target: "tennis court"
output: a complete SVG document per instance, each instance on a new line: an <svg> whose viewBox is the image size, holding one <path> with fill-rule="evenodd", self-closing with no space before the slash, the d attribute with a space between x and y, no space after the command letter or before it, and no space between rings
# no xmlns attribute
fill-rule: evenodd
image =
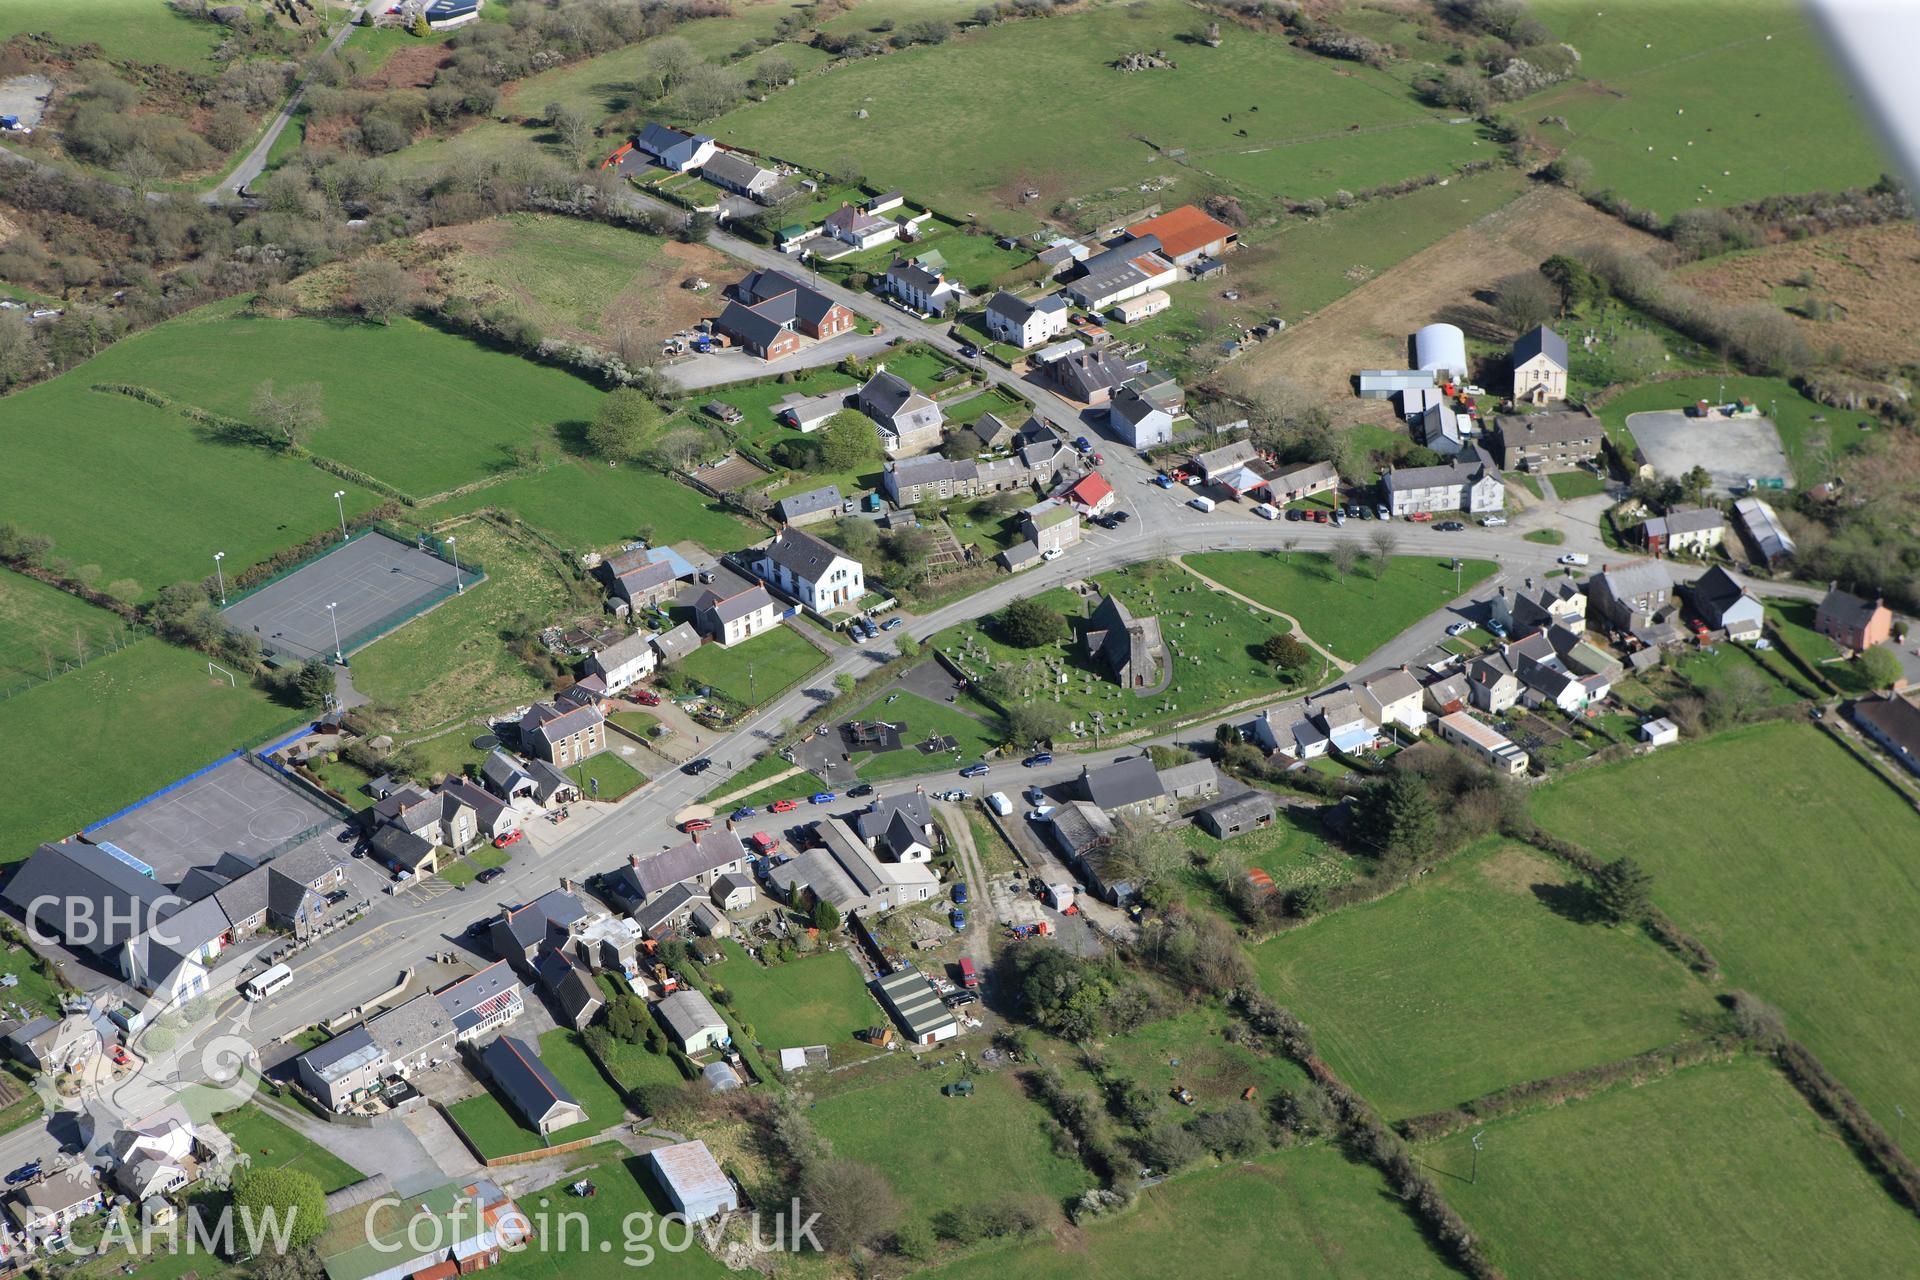
<svg viewBox="0 0 1920 1280"><path fill-rule="evenodd" d="M337 637L340 651L349 655L455 592L455 568L436 555L376 531L369 531L231 604L222 615L235 630L255 632L268 655L303 660L334 657ZM471 588L478 575L462 571L460 583Z"/></svg>
<svg viewBox="0 0 1920 1280"><path fill-rule="evenodd" d="M213 865L230 852L256 862L281 851L292 838L319 828L314 837L332 843L345 824L329 810L309 800L262 766L242 756L233 758L152 797L84 833L93 844L111 844L151 867L159 883L174 886L194 867Z"/></svg>

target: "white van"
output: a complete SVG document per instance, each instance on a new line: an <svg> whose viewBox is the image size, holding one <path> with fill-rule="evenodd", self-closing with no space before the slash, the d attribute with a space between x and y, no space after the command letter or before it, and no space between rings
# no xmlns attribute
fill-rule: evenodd
<svg viewBox="0 0 1920 1280"><path fill-rule="evenodd" d="M292 970L282 962L273 966L242 985L241 993L249 1002L267 998L291 985L294 976Z"/></svg>
<svg viewBox="0 0 1920 1280"><path fill-rule="evenodd" d="M995 814L1004 817L1011 815L1013 807L1008 797L1003 792L993 792L986 797L987 803Z"/></svg>
<svg viewBox="0 0 1920 1280"><path fill-rule="evenodd" d="M1212 512L1217 505L1213 499L1203 496L1197 496L1190 500L1187 505L1202 512Z"/></svg>
<svg viewBox="0 0 1920 1280"><path fill-rule="evenodd" d="M1259 517L1270 521L1280 519L1279 510L1270 503L1261 503L1252 508L1253 514Z"/></svg>
<svg viewBox="0 0 1920 1280"><path fill-rule="evenodd" d="M1585 553L1576 553L1570 552L1558 557L1558 563L1570 566L1587 566L1590 562L1590 556Z"/></svg>

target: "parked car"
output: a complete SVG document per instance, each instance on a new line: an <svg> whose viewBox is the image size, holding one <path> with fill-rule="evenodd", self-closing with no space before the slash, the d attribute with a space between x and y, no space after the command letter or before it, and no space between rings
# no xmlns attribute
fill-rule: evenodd
<svg viewBox="0 0 1920 1280"><path fill-rule="evenodd" d="M1028 812L1027 817L1029 821L1038 822L1048 819L1055 806L1048 805L1039 805Z"/></svg>
<svg viewBox="0 0 1920 1280"><path fill-rule="evenodd" d="M15 1186L30 1182L41 1175L41 1167L38 1160L22 1165L6 1175L5 1181L8 1186Z"/></svg>
<svg viewBox="0 0 1920 1280"><path fill-rule="evenodd" d="M904 619L897 617L893 617L882 623L880 627L881 631L890 631L898 628L904 625Z"/></svg>
<svg viewBox="0 0 1920 1280"><path fill-rule="evenodd" d="M1100 515L1092 518L1092 523L1098 527L1107 530L1112 530L1118 527L1116 522L1106 515Z"/></svg>
<svg viewBox="0 0 1920 1280"><path fill-rule="evenodd" d="M1130 513L1124 510L1116 510L1110 513L1112 519L1118 523L1126 523L1130 518Z"/></svg>
<svg viewBox="0 0 1920 1280"><path fill-rule="evenodd" d="M835 793L828 791L821 791L813 794L810 798L810 803L816 805L829 804L834 802L837 798Z"/></svg>
<svg viewBox="0 0 1920 1280"><path fill-rule="evenodd" d="M1053 754L1049 752L1040 752L1029 756L1022 761L1023 767L1029 768L1050 765L1054 762Z"/></svg>
<svg viewBox="0 0 1920 1280"><path fill-rule="evenodd" d="M1164 489L1170 489L1175 486L1173 480L1166 473L1161 473L1155 476L1153 483Z"/></svg>
<svg viewBox="0 0 1920 1280"><path fill-rule="evenodd" d="M1484 629L1497 638L1504 639L1508 636L1508 627L1496 619L1489 619L1484 625Z"/></svg>
<svg viewBox="0 0 1920 1280"><path fill-rule="evenodd" d="M682 767L684 773L691 776L697 776L704 773L712 767L713 763L711 759L706 757L701 757L685 763Z"/></svg>
<svg viewBox="0 0 1920 1280"><path fill-rule="evenodd" d="M1285 519L1289 522L1300 522L1304 517L1304 513L1298 508L1290 507L1285 510Z"/></svg>
<svg viewBox="0 0 1920 1280"><path fill-rule="evenodd" d="M1091 453L1093 449L1092 441L1085 435L1081 435L1074 440L1073 445L1076 450L1083 455Z"/></svg>
<svg viewBox="0 0 1920 1280"><path fill-rule="evenodd" d="M965 910L955 906L949 913L950 924L954 931L964 930L967 924L967 916Z"/></svg>
<svg viewBox="0 0 1920 1280"><path fill-rule="evenodd" d="M110 1058L115 1065L126 1066L131 1064L132 1058L123 1045L114 1044L109 1047L108 1053Z"/></svg>
<svg viewBox="0 0 1920 1280"><path fill-rule="evenodd" d="M846 795L850 798L861 798L873 794L873 786L869 783L859 783L847 790Z"/></svg>
<svg viewBox="0 0 1920 1280"><path fill-rule="evenodd" d="M1467 527L1463 522L1456 520L1448 520L1435 523L1434 528L1438 531L1445 531L1449 532L1462 531Z"/></svg>
<svg viewBox="0 0 1920 1280"><path fill-rule="evenodd" d="M1370 521L1375 519L1375 512L1370 508L1364 505L1356 505L1356 509L1359 519L1366 521Z"/></svg>
<svg viewBox="0 0 1920 1280"><path fill-rule="evenodd" d="M1406 518L1409 522L1420 523L1430 522L1433 519L1431 513L1423 512L1416 512L1408 515Z"/></svg>
<svg viewBox="0 0 1920 1280"><path fill-rule="evenodd" d="M1059 558L1063 555L1063 549L1057 548L1051 548L1042 553L1041 560L1050 562Z"/></svg>
<svg viewBox="0 0 1920 1280"><path fill-rule="evenodd" d="M1458 621L1446 627L1445 634L1449 637L1457 637L1465 633L1469 628L1470 624L1464 621Z"/></svg>
<svg viewBox="0 0 1920 1280"><path fill-rule="evenodd" d="M1316 510L1311 513L1311 518L1315 523L1324 524L1329 523L1329 514L1324 510Z"/></svg>
<svg viewBox="0 0 1920 1280"><path fill-rule="evenodd" d="M502 877L505 873L505 868L491 867L482 870L476 877L476 883L487 884Z"/></svg>
<svg viewBox="0 0 1920 1280"><path fill-rule="evenodd" d="M756 806L742 806L734 811L730 816L731 820L738 822L754 817L759 813Z"/></svg>
<svg viewBox="0 0 1920 1280"><path fill-rule="evenodd" d="M956 1009L977 1004L980 998L976 992L963 990L949 995L944 998L948 1007Z"/></svg>
<svg viewBox="0 0 1920 1280"><path fill-rule="evenodd" d="M1331 522L1336 526L1343 526L1346 521L1347 517L1345 512L1341 510L1335 510L1331 516Z"/></svg>
<svg viewBox="0 0 1920 1280"><path fill-rule="evenodd" d="M990 768L985 762L970 765L960 770L958 775L964 778L972 778L984 776L990 773Z"/></svg>
<svg viewBox="0 0 1920 1280"><path fill-rule="evenodd" d="M1481 519L1479 523L1484 527L1504 527L1508 522L1505 517L1497 515L1490 515Z"/></svg>
<svg viewBox="0 0 1920 1280"><path fill-rule="evenodd" d="M685 833L691 834L711 829L713 825L710 819L698 818L691 818L682 823L680 829Z"/></svg>
<svg viewBox="0 0 1920 1280"><path fill-rule="evenodd" d="M1558 557L1558 564L1569 566L1587 566L1590 562L1590 555L1583 553L1569 552Z"/></svg>
<svg viewBox="0 0 1920 1280"><path fill-rule="evenodd" d="M649 689L638 689L630 692L631 699L641 705L651 707L659 706L662 700L659 694Z"/></svg>
<svg viewBox="0 0 1920 1280"><path fill-rule="evenodd" d="M494 839L492 843L495 848L505 848L524 839L524 830L516 829L504 833Z"/></svg>
<svg viewBox="0 0 1920 1280"><path fill-rule="evenodd" d="M965 882L956 882L952 889L952 899L955 905L965 905L968 901L968 890Z"/></svg>
<svg viewBox="0 0 1920 1280"><path fill-rule="evenodd" d="M773 802L769 807L772 813L785 813L798 809L800 801L793 799L781 799Z"/></svg>

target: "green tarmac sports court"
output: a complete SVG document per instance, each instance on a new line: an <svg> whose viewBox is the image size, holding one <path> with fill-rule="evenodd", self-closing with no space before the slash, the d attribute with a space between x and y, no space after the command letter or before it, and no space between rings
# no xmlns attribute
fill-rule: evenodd
<svg viewBox="0 0 1920 1280"><path fill-rule="evenodd" d="M306 660L333 657L336 650L349 655L463 588L473 587L484 576L465 564L459 568L427 538L414 545L377 531L368 531L233 601L221 614L232 629L256 633L268 655Z"/></svg>

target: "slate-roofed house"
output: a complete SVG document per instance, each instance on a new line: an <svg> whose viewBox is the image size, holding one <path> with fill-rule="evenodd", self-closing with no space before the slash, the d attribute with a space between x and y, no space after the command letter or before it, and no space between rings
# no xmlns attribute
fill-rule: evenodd
<svg viewBox="0 0 1920 1280"><path fill-rule="evenodd" d="M1078 543L1084 532L1080 515L1072 506L1053 499L1047 499L1027 509L1022 515L1022 531L1027 540L1036 546L1041 554L1054 550L1063 550Z"/></svg>
<svg viewBox="0 0 1920 1280"><path fill-rule="evenodd" d="M693 882L681 882L653 895L642 904L633 909L632 918L646 938L656 941L669 935L683 934L695 907L703 895Z"/></svg>
<svg viewBox="0 0 1920 1280"><path fill-rule="evenodd" d="M529 1126L544 1137L587 1121L587 1111L557 1079L528 1044L513 1035L501 1035L476 1054L479 1065L507 1103Z"/></svg>
<svg viewBox="0 0 1920 1280"><path fill-rule="evenodd" d="M80 1162L16 1189L7 1206L23 1235L54 1248L65 1239L69 1228L77 1221L104 1208L107 1197L88 1163Z"/></svg>
<svg viewBox="0 0 1920 1280"><path fill-rule="evenodd" d="M763 585L756 584L727 597L721 597L712 591L703 591L694 602L694 624L704 636L726 647L732 647L779 624L780 608Z"/></svg>
<svg viewBox="0 0 1920 1280"><path fill-rule="evenodd" d="M1588 614L1588 605L1585 591L1576 579L1562 577L1546 579L1539 587L1514 595L1509 603L1504 586L1494 602L1494 616L1513 631L1520 632L1554 626L1584 628Z"/></svg>
<svg viewBox="0 0 1920 1280"><path fill-rule="evenodd" d="M1493 420L1499 448L1498 457L1503 469L1511 471L1542 472L1572 468L1599 458L1604 440L1604 431L1599 420L1587 412L1557 411L1552 413L1500 415Z"/></svg>
<svg viewBox="0 0 1920 1280"><path fill-rule="evenodd" d="M637 548L604 558L595 572L606 585L610 596L627 605L630 610L642 609L670 599L678 592L678 577L670 561L651 559L647 548Z"/></svg>
<svg viewBox="0 0 1920 1280"><path fill-rule="evenodd" d="M525 978L531 980L533 965L542 950L551 947L568 948L576 931L588 918L589 913L576 894L565 887L549 891L531 902L507 911L493 921L489 931L489 941L495 956L508 962Z"/></svg>
<svg viewBox="0 0 1920 1280"><path fill-rule="evenodd" d="M1208 799L1218 794L1220 787L1220 775L1213 763L1207 760L1194 760L1173 765L1157 771L1164 791L1175 805L1198 799Z"/></svg>
<svg viewBox="0 0 1920 1280"><path fill-rule="evenodd" d="M423 877L435 874L439 868L438 847L433 841L396 826L389 825L376 828L367 839L368 854L390 868Z"/></svg>
<svg viewBox="0 0 1920 1280"><path fill-rule="evenodd" d="M841 514L843 503L841 492L837 484L830 484L820 488L782 498L775 503L774 512L776 519L782 523L795 528L833 520Z"/></svg>
<svg viewBox="0 0 1920 1280"><path fill-rule="evenodd" d="M1116 390L1134 376L1134 371L1119 356L1104 348L1075 352L1045 366L1046 377L1062 395L1071 400L1090 405L1106 405Z"/></svg>
<svg viewBox="0 0 1920 1280"><path fill-rule="evenodd" d="M1144 753L1096 768L1084 767L1078 780L1078 790L1081 797L1110 816L1136 818L1164 814L1174 806L1150 758Z"/></svg>
<svg viewBox="0 0 1920 1280"><path fill-rule="evenodd" d="M939 446L944 418L940 406L905 380L882 369L874 374L859 390L856 400L860 411L876 422L885 452L894 457L925 452Z"/></svg>
<svg viewBox="0 0 1920 1280"><path fill-rule="evenodd" d="M944 274L912 261L896 261L889 268L881 281L887 293L919 313L932 315L943 315L949 307L958 305L965 296L965 290L958 282L946 279Z"/></svg>
<svg viewBox="0 0 1920 1280"><path fill-rule="evenodd" d="M1890 639L1893 619L1891 611L1880 598L1870 601L1831 586L1816 610L1815 629L1830 639L1844 653L1857 654Z"/></svg>
<svg viewBox="0 0 1920 1280"><path fill-rule="evenodd" d="M1890 692L1879 696L1864 698L1853 702L1848 709L1851 718L1859 728L1912 773L1920 776L1920 709L1909 699Z"/></svg>
<svg viewBox="0 0 1920 1280"><path fill-rule="evenodd" d="M783 423L805 434L810 434L819 429L835 414L846 409L848 396L846 390L836 390L813 396L806 396L794 392L773 406L775 417Z"/></svg>
<svg viewBox="0 0 1920 1280"><path fill-rule="evenodd" d="M853 604L866 595L862 563L820 539L803 531L785 529L753 554L752 569L763 581L818 612L826 612Z"/></svg>
<svg viewBox="0 0 1920 1280"><path fill-rule="evenodd" d="M1764 623L1764 609L1760 601L1748 591L1723 567L1716 564L1691 585L1690 597L1693 608L1710 629L1725 631L1731 640L1750 640L1761 635Z"/></svg>
<svg viewBox="0 0 1920 1280"><path fill-rule="evenodd" d="M961 424L956 427L956 434L963 438L970 437L981 452L989 452L1011 447L1017 435L1015 428L996 414L989 412L970 423Z"/></svg>
<svg viewBox="0 0 1920 1280"><path fill-rule="evenodd" d="M1518 338L1510 351L1513 380L1512 397L1514 401L1539 404L1566 399L1569 356L1567 343L1561 335L1544 325L1538 325Z"/></svg>
<svg viewBox="0 0 1920 1280"><path fill-rule="evenodd" d="M517 1018L524 1009L520 984L506 961L499 961L442 989L435 994L453 1024L456 1040L463 1043L479 1038Z"/></svg>
<svg viewBox="0 0 1920 1280"><path fill-rule="evenodd" d="M1504 504L1504 487L1490 456L1477 445L1464 450L1454 461L1437 466L1410 468L1390 468L1382 474L1382 485L1391 513L1397 518L1419 512L1498 512Z"/></svg>
<svg viewBox="0 0 1920 1280"><path fill-rule="evenodd" d="M937 840L931 804L923 792L917 791L876 798L852 820L854 830L868 847L897 862L926 862L930 860Z"/></svg>
<svg viewBox="0 0 1920 1280"><path fill-rule="evenodd" d="M582 962L566 951L549 949L540 954L533 966L534 981L547 998L559 1024L583 1032L605 1007L606 998Z"/></svg>
<svg viewBox="0 0 1920 1280"><path fill-rule="evenodd" d="M899 221L884 216L870 208L843 203L840 208L829 214L822 222L822 231L831 238L852 245L857 249L870 249L897 239L902 229Z"/></svg>
<svg viewBox="0 0 1920 1280"><path fill-rule="evenodd" d="M1158 685L1168 659L1157 617L1135 618L1116 596L1107 594L1088 619L1082 640L1089 656L1100 663L1125 688L1152 688Z"/></svg>
<svg viewBox="0 0 1920 1280"><path fill-rule="evenodd" d="M624 912L631 912L657 894L686 881L708 888L720 876L746 870L746 848L735 833L726 829L709 830L667 850L648 856L630 855L627 863L606 874L601 882L616 906Z"/></svg>
<svg viewBox="0 0 1920 1280"><path fill-rule="evenodd" d="M1272 502L1283 505L1325 492L1336 491L1339 485L1339 476L1335 464L1329 460L1278 469L1268 478L1265 487Z"/></svg>
<svg viewBox="0 0 1920 1280"><path fill-rule="evenodd" d="M749 198L758 203L772 203L781 177L777 171L763 167L746 156L731 151L717 151L701 166L701 176L715 185Z"/></svg>
<svg viewBox="0 0 1920 1280"><path fill-rule="evenodd" d="M1519 700L1521 687L1517 673L1505 655L1497 652L1480 655L1469 664L1466 674L1471 705L1483 711L1497 715L1503 713Z"/></svg>
<svg viewBox="0 0 1920 1280"><path fill-rule="evenodd" d="M1374 672L1349 681L1365 711L1375 723L1384 726L1392 722L1413 733L1420 733L1426 724L1422 705L1422 688L1406 666Z"/></svg>
<svg viewBox="0 0 1920 1280"><path fill-rule="evenodd" d="M1673 594L1673 582L1665 566L1657 560L1643 560L1624 564L1608 566L1588 580L1587 589L1589 619L1600 627L1627 632L1643 627L1668 610Z"/></svg>
<svg viewBox="0 0 1920 1280"><path fill-rule="evenodd" d="M686 1053L692 1054L723 1046L731 1039L726 1026L705 995L694 989L683 989L667 996L654 1004L653 1011L675 1043Z"/></svg>
<svg viewBox="0 0 1920 1280"><path fill-rule="evenodd" d="M798 352L801 335L823 341L854 329L856 321L852 311L785 272L756 269L729 289L730 303L715 322L715 329L739 342L748 353L771 361Z"/></svg>
<svg viewBox="0 0 1920 1280"><path fill-rule="evenodd" d="M1131 448L1138 450L1154 448L1171 442L1175 418L1174 414L1147 394L1126 383L1109 392L1107 419L1110 430Z"/></svg>
<svg viewBox="0 0 1920 1280"><path fill-rule="evenodd" d="M565 711L551 703L535 703L519 721L519 734L522 747L530 754L557 766L566 767L595 755L605 748L605 715L595 706L584 706Z"/></svg>
<svg viewBox="0 0 1920 1280"><path fill-rule="evenodd" d="M589 655L584 664L588 673L599 676L607 693L618 693L650 675L656 669L658 657L652 643L654 637L652 632L640 631L624 637L597 653Z"/></svg>
<svg viewBox="0 0 1920 1280"><path fill-rule="evenodd" d="M34 1072L55 1072L67 1070L84 1063L100 1052L101 1035L89 1019L82 1015L70 1015L58 1019L42 1016L33 1018L9 1031L3 1039L7 1053Z"/></svg>
<svg viewBox="0 0 1920 1280"><path fill-rule="evenodd" d="M1722 544L1726 531L1725 519L1719 510L1711 508L1691 508L1672 511L1663 516L1650 517L1640 525L1640 537L1647 550L1654 555L1683 554L1702 554Z"/></svg>
<svg viewBox="0 0 1920 1280"><path fill-rule="evenodd" d="M770 886L784 895L796 889L832 903L845 915L855 911L876 915L900 906L929 901L938 889L939 879L924 859L884 861L840 819L830 817L809 825L809 839L814 842L772 873Z"/></svg>
<svg viewBox="0 0 1920 1280"><path fill-rule="evenodd" d="M1047 833L1063 859L1095 896L1116 906L1126 904L1135 895L1135 886L1126 876L1125 868L1118 866L1110 856L1115 829L1112 819L1094 802L1072 798L1057 806L1048 817Z"/></svg>
<svg viewBox="0 0 1920 1280"><path fill-rule="evenodd" d="M1417 442L1445 457L1457 457L1468 445L1465 420L1443 401L1429 406L1410 425L1412 433Z"/></svg>
<svg viewBox="0 0 1920 1280"><path fill-rule="evenodd" d="M1059 292L1029 301L1003 290L989 300L985 314L985 322L988 332L995 340L1028 351L1067 331L1070 310L1067 298Z"/></svg>
<svg viewBox="0 0 1920 1280"><path fill-rule="evenodd" d="M633 139L634 148L663 168L682 173L701 167L715 153L715 142L711 137L686 133L655 122L647 124Z"/></svg>

